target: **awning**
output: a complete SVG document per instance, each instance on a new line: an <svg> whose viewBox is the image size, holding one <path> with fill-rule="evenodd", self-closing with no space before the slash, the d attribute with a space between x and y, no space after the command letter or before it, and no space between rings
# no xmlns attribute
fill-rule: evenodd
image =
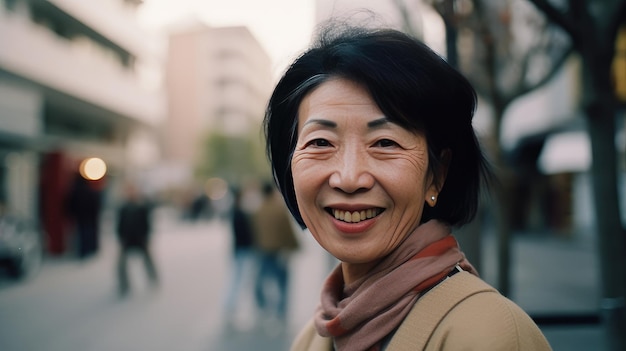
<svg viewBox="0 0 626 351"><path fill-rule="evenodd" d="M570 173L587 172L590 168L592 159L591 154L591 146L589 137L585 131L569 131L552 134L548 136L537 161L537 166L540 171L545 174Z"/></svg>

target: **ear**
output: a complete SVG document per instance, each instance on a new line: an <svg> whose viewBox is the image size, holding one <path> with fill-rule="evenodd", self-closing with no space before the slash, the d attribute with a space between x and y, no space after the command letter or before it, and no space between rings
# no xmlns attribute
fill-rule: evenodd
<svg viewBox="0 0 626 351"><path fill-rule="evenodd" d="M439 194L444 185L451 160L452 154L450 149L444 149L440 155L438 167L435 174L433 174L433 178L430 185L425 193L425 201L430 207L434 207L437 202Z"/></svg>

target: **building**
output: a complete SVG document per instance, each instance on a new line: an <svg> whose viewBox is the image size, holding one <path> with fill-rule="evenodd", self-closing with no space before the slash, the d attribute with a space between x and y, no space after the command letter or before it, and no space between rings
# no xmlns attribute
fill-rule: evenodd
<svg viewBox="0 0 626 351"><path fill-rule="evenodd" d="M257 40L247 28L242 26L224 27L210 27L204 24L196 22L170 32L166 68L166 87L168 95L168 117L163 129L164 157L169 174L164 177L193 182L193 173L203 155L202 145L208 134L218 132L225 135L237 136L250 135L251 132L258 133L272 86L271 60Z"/></svg>
<svg viewBox="0 0 626 351"><path fill-rule="evenodd" d="M66 252L68 236L63 207L70 180L82 159L98 156L108 165L108 185L120 176L156 161L157 151L150 153L151 160L132 152L141 144L144 149L159 150L153 132L164 117L164 104L157 78L161 67L161 56L153 40L139 29L134 16L140 0L113 0L90 2L78 0L2 0L0 4L0 198L13 211L25 217L39 220L47 237L48 252L58 254Z"/></svg>

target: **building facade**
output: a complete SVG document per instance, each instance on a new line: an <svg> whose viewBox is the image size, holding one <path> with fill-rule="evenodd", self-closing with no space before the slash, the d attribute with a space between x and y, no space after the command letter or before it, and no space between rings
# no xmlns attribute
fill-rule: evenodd
<svg viewBox="0 0 626 351"><path fill-rule="evenodd" d="M224 27L210 27L201 23L194 23L170 32L166 68L166 86L168 97L168 117L163 129L164 157L170 171L193 181L193 172L204 155L202 148L203 143L208 134L217 132L224 135L241 136L260 131L261 123L272 86L271 63L270 58L257 40L247 28L242 26Z"/></svg>
<svg viewBox="0 0 626 351"><path fill-rule="evenodd" d="M60 254L67 250L67 228L64 222L64 203L70 181L81 160L91 156L101 158L108 166L109 181L132 170L132 165L143 164L132 150L136 136L158 148L153 134L165 115L162 91L152 77L161 68L161 55L151 38L139 29L134 16L140 0L113 0L90 2L75 0L1 0L0 5L0 200L12 211L24 217L39 221L45 234L49 252ZM143 160L145 164L155 160Z"/></svg>

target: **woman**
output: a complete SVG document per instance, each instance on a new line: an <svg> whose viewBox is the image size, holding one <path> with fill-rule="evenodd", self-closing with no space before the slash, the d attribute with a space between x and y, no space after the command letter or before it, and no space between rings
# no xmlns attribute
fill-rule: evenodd
<svg viewBox="0 0 626 351"><path fill-rule="evenodd" d="M550 350L547 341L525 312L479 279L476 272L460 250L450 230L473 220L478 204L481 183L490 176L471 124L476 105L476 95L469 82L421 42L394 30L345 27L321 32L318 43L295 60L278 83L269 102L264 122L268 152L276 181L292 214L300 225L307 228L322 247L341 261L322 287L320 304L311 323L305 327L291 347L295 350Z"/></svg>

